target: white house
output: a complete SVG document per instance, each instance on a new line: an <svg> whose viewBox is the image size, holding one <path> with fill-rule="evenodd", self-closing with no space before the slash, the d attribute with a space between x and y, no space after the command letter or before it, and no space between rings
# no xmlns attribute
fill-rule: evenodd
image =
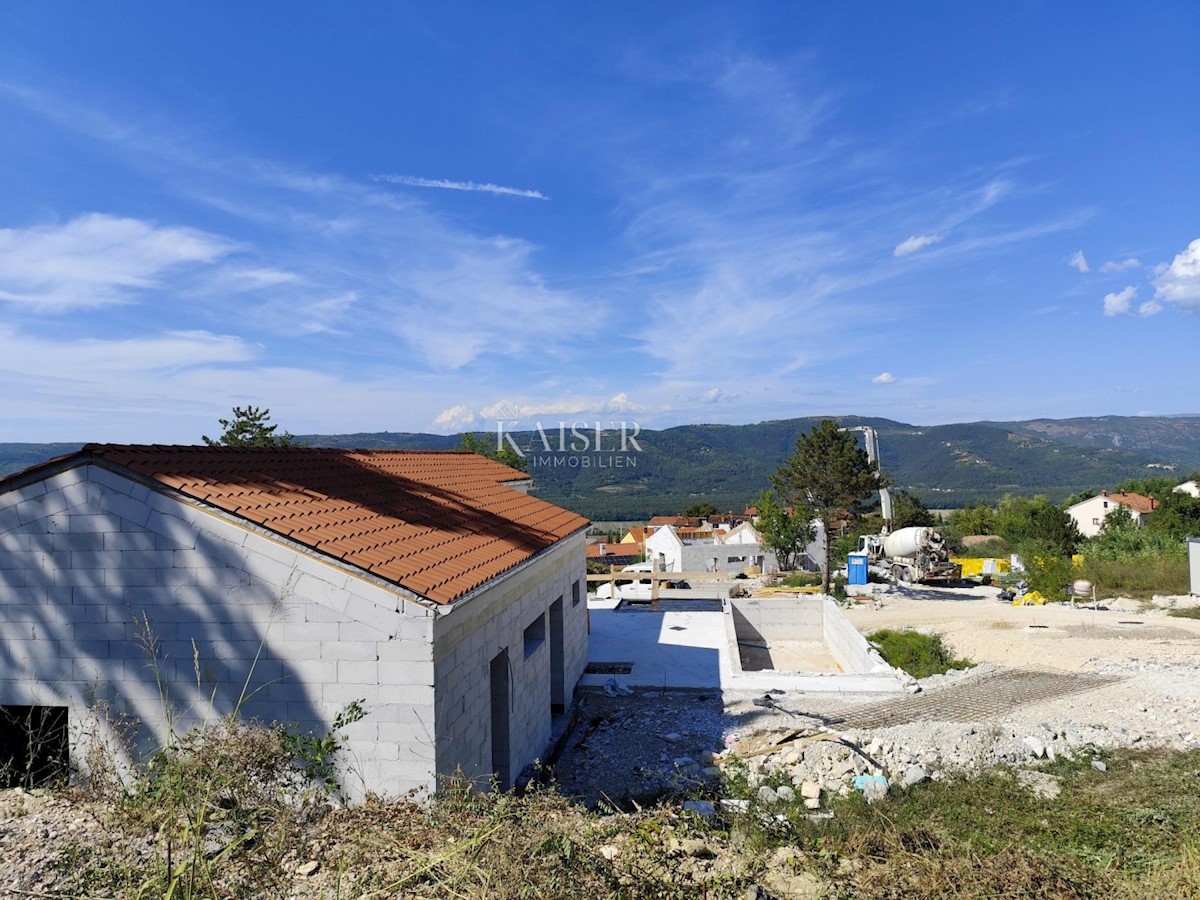
<svg viewBox="0 0 1200 900"><path fill-rule="evenodd" d="M1193 480L1182 483L1173 488L1173 492L1185 493L1195 498L1200 498L1200 483Z"/></svg>
<svg viewBox="0 0 1200 900"><path fill-rule="evenodd" d="M1115 509L1122 508L1133 517L1138 527L1142 526L1149 515L1158 505L1158 500L1129 492L1118 492L1110 494L1105 490L1098 495L1071 506L1066 511L1075 522L1080 533L1085 537L1092 537L1099 533L1104 518Z"/></svg>
<svg viewBox="0 0 1200 900"><path fill-rule="evenodd" d="M566 705L587 661L584 542L587 520L527 494L528 475L468 453L92 445L0 481L0 709L8 723L57 721L62 725L59 752L80 763L84 734L107 714L138 723L134 753L161 747L170 734L232 711L325 734L339 711L360 700L368 715L346 728L344 788L353 796L435 790L440 776L456 771L509 785L550 743L552 714Z"/></svg>

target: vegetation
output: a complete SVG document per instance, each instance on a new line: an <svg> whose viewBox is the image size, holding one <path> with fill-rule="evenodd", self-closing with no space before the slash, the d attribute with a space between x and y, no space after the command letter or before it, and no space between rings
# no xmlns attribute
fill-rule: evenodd
<svg viewBox="0 0 1200 900"><path fill-rule="evenodd" d="M685 517L707 518L709 516L719 514L720 510L715 505L710 502L703 502L699 503L695 503L687 507L682 511L681 515Z"/></svg>
<svg viewBox="0 0 1200 900"><path fill-rule="evenodd" d="M868 635L867 639L875 645L886 662L893 667L899 668L918 679L937 674L942 674L951 669L964 669L973 667L975 663L966 658L955 658L939 634L927 634L912 630L899 631L890 629L880 629Z"/></svg>
<svg viewBox="0 0 1200 900"><path fill-rule="evenodd" d="M880 475L876 465L869 460L865 451L859 447L853 434L842 430L833 419L824 419L815 428L797 438L794 452L772 478L775 487L782 498L796 508L808 507L827 535L832 535L834 519L860 514L865 501L887 482ZM830 577L831 542L827 539L824 544L823 576L822 589L828 593Z"/></svg>
<svg viewBox="0 0 1200 900"><path fill-rule="evenodd" d="M774 554L781 570L790 571L798 568L805 549L814 539L814 531L811 525L812 513L805 507L788 509L780 504L771 491L765 491L753 502L758 514L756 526L765 544Z"/></svg>
<svg viewBox="0 0 1200 900"><path fill-rule="evenodd" d="M1103 755L1105 772L1091 767L1092 753L1044 764L1042 770L1058 779L1062 792L1053 802L1035 796L1004 767L893 790L882 800L868 805L858 793L823 798L834 817L812 821L800 797L764 807L747 778L734 776L720 795L745 799L745 812L721 808L710 820L684 812L674 803L629 812L589 811L544 788L525 795L479 792L468 782L450 779L430 804L373 801L351 809L316 807L299 814L275 775L269 731L206 735L213 747L195 747L187 763L167 762L156 793L127 800L112 794L108 808L97 806L79 812L106 823L110 839L82 841L67 830L53 841L67 849L53 856L39 883L47 895L210 898L313 896L341 897L643 898L740 898L772 878L802 879L828 897L917 898L1063 897L1125 898L1198 896L1200 888L1200 752L1124 751ZM292 874L307 859L316 871L309 880ZM190 810L194 817L174 818L174 810Z"/></svg>
<svg viewBox="0 0 1200 900"><path fill-rule="evenodd" d="M224 432L216 439L205 436L201 437L205 445L244 448L290 448L305 445L285 430L282 434L276 434L277 424L269 424L270 414L269 409L250 406L243 408L234 406L232 419L218 419Z"/></svg>
<svg viewBox="0 0 1200 900"><path fill-rule="evenodd" d="M475 453L498 462L522 472L528 472L528 459L519 452L508 445L500 445L488 436L470 432L465 432L459 435L459 443L456 449Z"/></svg>
<svg viewBox="0 0 1200 900"><path fill-rule="evenodd" d="M1169 610L1167 614L1172 617L1195 619L1200 619L1200 607L1190 607L1186 608L1178 608Z"/></svg>

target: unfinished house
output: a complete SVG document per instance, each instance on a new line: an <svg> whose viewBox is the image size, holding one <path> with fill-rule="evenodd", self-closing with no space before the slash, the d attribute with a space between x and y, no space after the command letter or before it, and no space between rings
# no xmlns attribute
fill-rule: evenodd
<svg viewBox="0 0 1200 900"><path fill-rule="evenodd" d="M9 767L38 771L71 754L73 763L99 709L137 723L141 751L164 745L169 736L236 710L240 714L325 735L339 711L360 700L367 716L346 727L343 785L351 796L435 790L439 777L460 770L471 778L508 785L549 745L553 713L567 705L587 659L583 518L527 494L529 476L470 453L92 445L0 481L0 702ZM38 760L21 758L22 728L43 731Z"/></svg>

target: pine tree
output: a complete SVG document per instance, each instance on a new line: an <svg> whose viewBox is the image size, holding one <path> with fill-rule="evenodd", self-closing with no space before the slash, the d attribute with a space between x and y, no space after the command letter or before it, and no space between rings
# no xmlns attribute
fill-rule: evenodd
<svg viewBox="0 0 1200 900"><path fill-rule="evenodd" d="M807 507L821 524L824 535L822 591L829 594L832 522L861 514L864 502L884 483L874 463L870 462L865 451L859 447L855 435L841 430L833 419L824 419L811 431L798 437L795 451L772 478L776 489L785 502L796 508Z"/></svg>

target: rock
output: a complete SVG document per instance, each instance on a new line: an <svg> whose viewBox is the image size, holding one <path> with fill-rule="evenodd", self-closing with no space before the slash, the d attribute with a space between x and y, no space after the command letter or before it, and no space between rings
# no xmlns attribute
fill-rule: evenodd
<svg viewBox="0 0 1200 900"><path fill-rule="evenodd" d="M862 792L865 799L869 802L874 802L885 798L887 794L887 788L886 784L876 781L870 781L863 787Z"/></svg>
<svg viewBox="0 0 1200 900"><path fill-rule="evenodd" d="M683 756L674 759L673 762L674 766L678 768L685 768L695 764L695 760L690 757Z"/></svg>
<svg viewBox="0 0 1200 900"><path fill-rule="evenodd" d="M709 818L713 816L715 812L715 806L712 801L704 800L690 800L683 803L683 810L695 813L703 818Z"/></svg>
<svg viewBox="0 0 1200 900"><path fill-rule="evenodd" d="M692 858L711 859L716 857L717 853L708 843L702 840L694 838L687 838L679 841L679 850L685 855Z"/></svg>
<svg viewBox="0 0 1200 900"><path fill-rule="evenodd" d="M709 766L701 769L701 775L707 779L713 779L720 778L722 773L720 768L715 766Z"/></svg>
<svg viewBox="0 0 1200 900"><path fill-rule="evenodd" d="M929 779L929 773L925 768L919 765L914 765L907 768L903 775L903 783L905 787L910 787L914 785L919 784Z"/></svg>
<svg viewBox="0 0 1200 900"><path fill-rule="evenodd" d="M1036 759L1045 758L1047 754L1047 749L1045 745L1039 738L1030 735L1023 738L1023 743L1028 749L1031 756Z"/></svg>
<svg viewBox="0 0 1200 900"><path fill-rule="evenodd" d="M820 808L820 799L815 797L813 798L804 798L804 804L807 809L815 810Z"/></svg>
<svg viewBox="0 0 1200 900"><path fill-rule="evenodd" d="M774 788L763 784L758 790L758 797L761 802L767 804L773 804L779 801L779 797Z"/></svg>
<svg viewBox="0 0 1200 900"><path fill-rule="evenodd" d="M295 870L295 874L302 877L310 877L316 874L320 868L320 863L314 860L310 860L297 866Z"/></svg>
<svg viewBox="0 0 1200 900"><path fill-rule="evenodd" d="M801 786L801 796L806 799L819 798L820 794L820 786L818 782L812 781L804 781Z"/></svg>
<svg viewBox="0 0 1200 900"><path fill-rule="evenodd" d="M795 798L795 793L792 787L788 785L783 785L776 789L776 793L779 800L783 802L792 802Z"/></svg>
<svg viewBox="0 0 1200 900"><path fill-rule="evenodd" d="M681 735L675 732L671 732L662 736L662 739L669 743L673 743L677 742L681 739Z"/></svg>
<svg viewBox="0 0 1200 900"><path fill-rule="evenodd" d="M1035 772L1027 770L1018 770L1016 774L1017 780L1031 791L1036 796L1042 799L1055 799L1061 792L1060 780L1055 776L1045 773Z"/></svg>
<svg viewBox="0 0 1200 900"><path fill-rule="evenodd" d="M611 862L613 860L618 856L620 851L618 847L610 844L611 845L603 845L599 848L599 852L602 857Z"/></svg>
<svg viewBox="0 0 1200 900"><path fill-rule="evenodd" d="M1107 772L1107 766L1102 760L1096 759L1091 760L1091 767L1099 772Z"/></svg>
<svg viewBox="0 0 1200 900"><path fill-rule="evenodd" d="M725 798L720 800L720 804L722 808L731 811L744 813L748 811L749 807L749 800Z"/></svg>

